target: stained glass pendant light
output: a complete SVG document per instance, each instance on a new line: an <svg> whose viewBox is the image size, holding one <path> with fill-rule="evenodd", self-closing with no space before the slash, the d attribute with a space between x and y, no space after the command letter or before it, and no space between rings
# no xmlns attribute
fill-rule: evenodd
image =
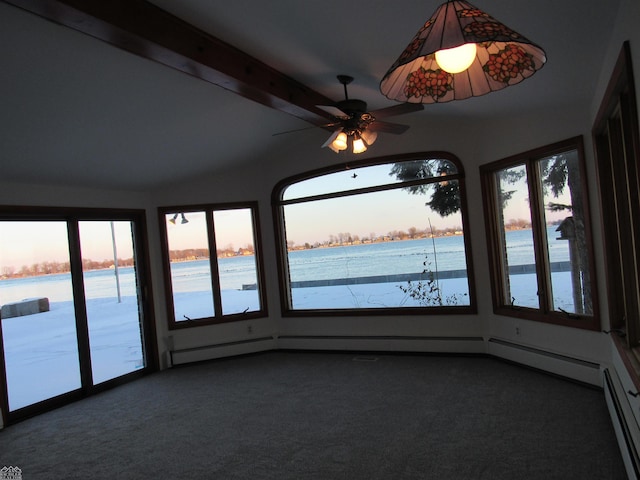
<svg viewBox="0 0 640 480"><path fill-rule="evenodd" d="M381 80L380 89L385 96L396 101L415 103L439 103L479 96L514 85L531 76L546 63L546 55L543 49L496 20L486 13L465 1L448 1L441 5L420 30Z"/></svg>

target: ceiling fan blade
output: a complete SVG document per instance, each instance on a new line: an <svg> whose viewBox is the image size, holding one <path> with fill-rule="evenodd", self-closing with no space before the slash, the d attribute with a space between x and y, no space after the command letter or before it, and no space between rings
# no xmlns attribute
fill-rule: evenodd
<svg viewBox="0 0 640 480"><path fill-rule="evenodd" d="M424 109L424 105L420 103L400 103L402 104L395 105L370 112L375 118L382 118L404 114L422 110Z"/></svg>
<svg viewBox="0 0 640 480"><path fill-rule="evenodd" d="M298 132L312 129L323 128L328 128L333 127L340 124L333 122L335 123L330 123L322 125L315 125L298 129L284 131L272 134L272 136L276 136L286 134Z"/></svg>
<svg viewBox="0 0 640 480"><path fill-rule="evenodd" d="M316 105L317 107L338 118L345 117L349 117L349 115L337 107L336 106L320 105Z"/></svg>
<svg viewBox="0 0 640 480"><path fill-rule="evenodd" d="M395 123L379 121L376 120L367 126L367 130L378 132L388 133L395 134L401 134L410 128L408 125L399 124Z"/></svg>

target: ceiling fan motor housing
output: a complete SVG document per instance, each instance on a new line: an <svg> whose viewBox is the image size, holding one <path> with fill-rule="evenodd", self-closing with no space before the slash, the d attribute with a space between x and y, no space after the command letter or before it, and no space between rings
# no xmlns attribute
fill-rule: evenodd
<svg viewBox="0 0 640 480"><path fill-rule="evenodd" d="M336 106L341 110L347 114L351 116L357 114L366 112L367 108L367 103L361 100L355 99L348 99L337 102Z"/></svg>
<svg viewBox="0 0 640 480"><path fill-rule="evenodd" d="M356 99L347 99L336 103L336 106L343 112L348 115L348 118L343 118L343 124L345 131L349 134L351 134L358 130L363 130L373 121L373 117L367 112L367 105L364 101Z"/></svg>

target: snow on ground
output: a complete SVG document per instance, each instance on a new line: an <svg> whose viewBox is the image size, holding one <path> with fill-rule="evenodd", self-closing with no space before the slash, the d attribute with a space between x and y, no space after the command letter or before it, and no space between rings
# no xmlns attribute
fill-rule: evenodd
<svg viewBox="0 0 640 480"><path fill-rule="evenodd" d="M73 301L51 302L50 311L27 316L2 319L2 325L10 409L14 410L63 393L80 388L80 378ZM111 298L87 299L87 303L94 384L140 369L144 366L136 297L122 297L122 304ZM411 299L399 288L399 284L366 284L303 288L293 290L294 309L338 308L374 308L400 306L416 306L416 302ZM210 292L176 293L175 304L178 320L184 315L194 319L210 316L213 310ZM223 305L226 313L258 309L257 291L225 290L223 294ZM512 292L520 291L518 301L519 305L534 305L538 302L535 293L535 277L531 275L512 276ZM571 285L568 273L554 274L555 298L571 299ZM443 296L466 291L466 279L451 279L440 282ZM558 307L571 311L573 307L570 301ZM468 297L463 297L464 304L468 303Z"/></svg>
<svg viewBox="0 0 640 480"><path fill-rule="evenodd" d="M62 302L51 302L50 311L26 316L2 319L3 337L10 411L81 387L73 301ZM121 304L115 299L96 299L87 301L87 309L94 384L131 372L144 366L142 352L136 297L123 297Z"/></svg>

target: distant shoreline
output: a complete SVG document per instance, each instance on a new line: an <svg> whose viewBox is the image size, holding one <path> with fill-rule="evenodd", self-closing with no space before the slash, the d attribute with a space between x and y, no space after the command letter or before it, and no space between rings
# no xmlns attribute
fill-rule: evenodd
<svg viewBox="0 0 640 480"><path fill-rule="evenodd" d="M441 238L464 236L463 230L454 229L438 231L434 235L421 233L411 237L395 238L388 235L381 236L372 241L368 239L337 242L315 242L311 244L307 242L301 245L295 245L287 248L288 252L341 247L345 247L383 243L397 242L419 240L427 240ZM30 278L44 277L52 275L69 274L69 270L51 272L38 274L24 275L18 273L10 275L0 275L0 281ZM253 257L255 253L245 250L240 254L231 254L227 251L216 257L220 259L246 257ZM197 261L207 260L211 257L200 256L196 258L185 257L171 260L171 263L183 263ZM532 226L507 226L506 231L525 230L530 230ZM115 264L109 266L101 269L93 269L85 271L96 271L115 270ZM118 268L130 268L135 266L129 265L123 265ZM547 227L554 226L549 224Z"/></svg>

